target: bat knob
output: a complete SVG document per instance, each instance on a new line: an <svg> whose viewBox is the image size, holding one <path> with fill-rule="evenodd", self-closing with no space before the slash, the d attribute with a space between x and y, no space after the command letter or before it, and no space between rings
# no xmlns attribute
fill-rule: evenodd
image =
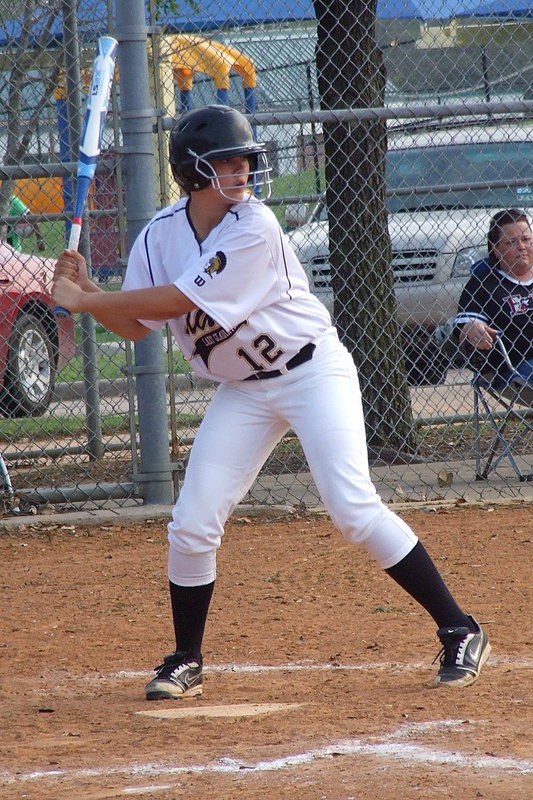
<svg viewBox="0 0 533 800"><path fill-rule="evenodd" d="M53 312L54 316L59 317L67 317L71 316L71 312L66 309L62 307L59 306L54 308Z"/></svg>

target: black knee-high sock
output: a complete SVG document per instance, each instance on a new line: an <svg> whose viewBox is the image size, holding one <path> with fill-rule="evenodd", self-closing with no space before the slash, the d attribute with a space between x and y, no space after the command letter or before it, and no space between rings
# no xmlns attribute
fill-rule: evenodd
<svg viewBox="0 0 533 800"><path fill-rule="evenodd" d="M214 588L214 581L208 584L199 586L179 586L169 581L172 612L176 642L176 650L186 652L190 658L202 663L201 647L210 603Z"/></svg>
<svg viewBox="0 0 533 800"><path fill-rule="evenodd" d="M432 616L438 627L464 627L473 628L471 621L458 605L443 580L431 558L420 541L419 541L406 557L397 564L385 571Z"/></svg>

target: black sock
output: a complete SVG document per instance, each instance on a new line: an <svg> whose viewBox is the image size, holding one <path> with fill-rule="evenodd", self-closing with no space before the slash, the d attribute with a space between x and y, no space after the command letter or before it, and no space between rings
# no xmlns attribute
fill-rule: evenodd
<svg viewBox="0 0 533 800"><path fill-rule="evenodd" d="M173 621L176 640L176 650L186 652L190 658L202 663L201 647L210 603L214 588L214 581L208 584L199 586L179 586L169 581Z"/></svg>
<svg viewBox="0 0 533 800"><path fill-rule="evenodd" d="M470 619L461 609L454 599L429 555L420 540L406 557L397 564L385 571L427 611L435 621L438 627L473 627Z"/></svg>

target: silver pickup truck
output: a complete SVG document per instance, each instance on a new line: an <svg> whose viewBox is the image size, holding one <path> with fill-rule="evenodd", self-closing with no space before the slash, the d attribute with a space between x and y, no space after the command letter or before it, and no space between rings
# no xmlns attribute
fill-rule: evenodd
<svg viewBox="0 0 533 800"><path fill-rule="evenodd" d="M393 252L392 261L398 321L402 330L407 376L412 384L428 383L437 384L444 380L449 363L433 333L455 315L459 296L474 263L487 255L486 240L490 217L501 208L518 207L530 210L533 206L533 125L525 121L512 124L463 126L389 137L386 167L389 212L388 223ZM313 291L333 313L333 297L330 280L328 219L326 203L321 201L309 213L305 222L290 232L289 237L306 272ZM296 217L289 207L287 214L288 223ZM354 261L359 257L354 246Z"/></svg>

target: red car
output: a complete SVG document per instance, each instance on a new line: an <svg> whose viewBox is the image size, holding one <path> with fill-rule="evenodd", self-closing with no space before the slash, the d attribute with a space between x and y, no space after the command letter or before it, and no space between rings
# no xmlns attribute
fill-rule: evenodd
<svg viewBox="0 0 533 800"><path fill-rule="evenodd" d="M5 242L0 242L0 414L13 417L38 416L48 408L52 397L56 374L76 352L73 317L54 317L50 291L54 265L53 260L18 252Z"/></svg>

